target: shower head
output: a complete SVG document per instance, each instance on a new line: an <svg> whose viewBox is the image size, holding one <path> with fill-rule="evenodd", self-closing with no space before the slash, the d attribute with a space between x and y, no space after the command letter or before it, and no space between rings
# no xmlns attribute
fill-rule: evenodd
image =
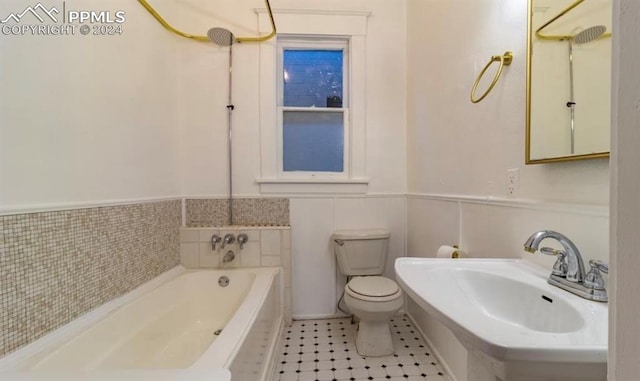
<svg viewBox="0 0 640 381"><path fill-rule="evenodd" d="M209 39L214 43L221 46L230 46L234 43L235 38L232 32L224 28L215 27L208 30L207 35Z"/></svg>
<svg viewBox="0 0 640 381"><path fill-rule="evenodd" d="M606 27L603 25L596 25L585 29L578 33L573 37L573 42L579 44L583 44L588 43L597 39L603 35L606 31Z"/></svg>

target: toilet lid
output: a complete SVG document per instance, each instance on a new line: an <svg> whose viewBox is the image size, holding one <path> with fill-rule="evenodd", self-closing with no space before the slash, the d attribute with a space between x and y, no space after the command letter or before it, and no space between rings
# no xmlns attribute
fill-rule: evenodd
<svg viewBox="0 0 640 381"><path fill-rule="evenodd" d="M384 297L393 295L399 292L399 287L393 280L379 276L367 276L365 277L356 277L349 282L347 286L352 292L365 296L372 297Z"/></svg>

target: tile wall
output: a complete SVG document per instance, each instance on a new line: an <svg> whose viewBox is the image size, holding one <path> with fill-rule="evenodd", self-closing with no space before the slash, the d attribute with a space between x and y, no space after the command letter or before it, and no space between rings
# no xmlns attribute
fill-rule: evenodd
<svg viewBox="0 0 640 381"><path fill-rule="evenodd" d="M242 198L232 200L234 220L233 225L258 226L288 226L290 222L289 217L289 199L283 198ZM229 220L229 203L228 199L185 199L186 215L185 225L188 227L206 227L230 225Z"/></svg>
<svg viewBox="0 0 640 381"><path fill-rule="evenodd" d="M287 322L290 318L291 312L291 230L290 226L266 227L244 226L235 226L231 227L209 228L180 228L180 252L182 265L189 268L222 268L255 267L273 267L282 266L284 275L284 311ZM237 241L223 248L218 243L213 251L211 238L214 234L220 237L230 234L237 238L239 234L247 234L248 242L241 248ZM224 256L230 249L236 257L230 262L226 263L221 262Z"/></svg>
<svg viewBox="0 0 640 381"><path fill-rule="evenodd" d="M181 200L137 204L0 216L0 357L47 334L91 310L131 290L179 264L180 258L179 228L181 224Z"/></svg>

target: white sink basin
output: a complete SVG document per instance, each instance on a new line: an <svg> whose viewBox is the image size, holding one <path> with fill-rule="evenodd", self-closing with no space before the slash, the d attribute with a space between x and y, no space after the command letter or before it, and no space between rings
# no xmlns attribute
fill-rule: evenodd
<svg viewBox="0 0 640 381"><path fill-rule="evenodd" d="M589 301L547 284L548 273L537 266L519 260L499 259L460 259L398 258L395 263L396 278L403 288L419 305L449 328L462 342L500 361L509 362L581 363L600 364L606 368L607 352L608 304Z"/></svg>

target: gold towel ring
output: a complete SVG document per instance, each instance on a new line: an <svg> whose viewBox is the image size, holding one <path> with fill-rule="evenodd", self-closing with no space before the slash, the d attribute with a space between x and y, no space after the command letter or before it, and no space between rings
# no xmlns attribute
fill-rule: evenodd
<svg viewBox="0 0 640 381"><path fill-rule="evenodd" d="M489 94L496 84L499 79L503 69L505 65L508 66L512 63L513 59L513 52L508 51L501 55L496 55L492 56L489 62L480 73L477 78L472 88L471 94L470 98L472 103L477 103L481 101ZM500 66L497 72L490 85L486 91L482 96L477 99L474 99L476 90L479 83L481 79L487 70L493 62L497 62L500 61Z"/></svg>

